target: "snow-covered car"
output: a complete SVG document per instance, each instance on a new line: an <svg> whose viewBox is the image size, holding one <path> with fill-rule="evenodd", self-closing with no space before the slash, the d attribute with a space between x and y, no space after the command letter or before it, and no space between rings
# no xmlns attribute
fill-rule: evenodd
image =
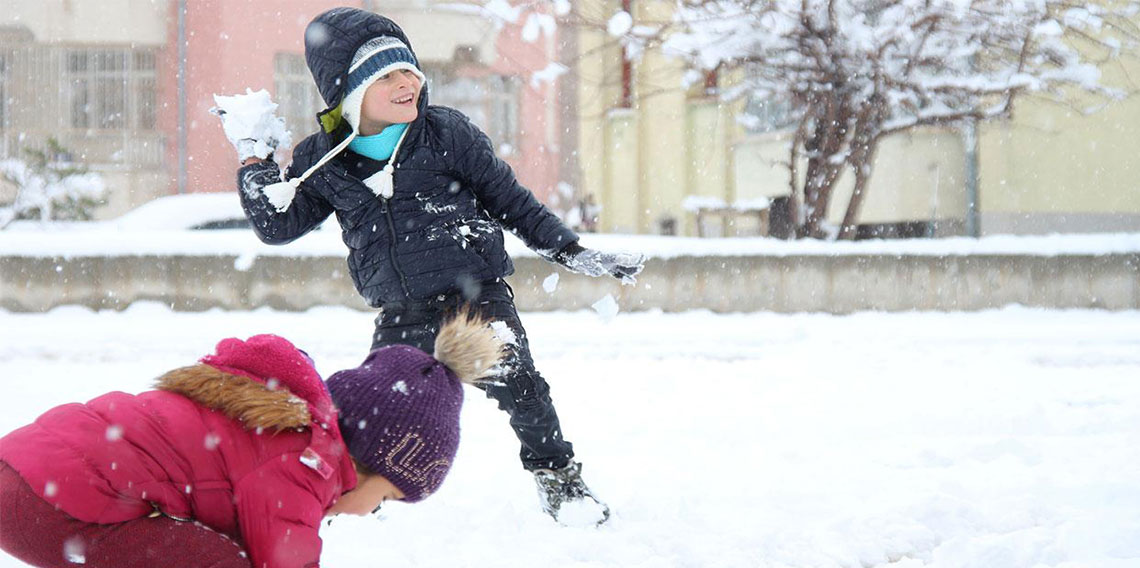
<svg viewBox="0 0 1140 568"><path fill-rule="evenodd" d="M8 231L86 231L90 230L105 231L171 231L213 229L250 229L250 224L241 207L239 197L233 192L212 192L164 196L145 203L116 218L97 221L63 221L17 220L3 228Z"/></svg>
<svg viewBox="0 0 1140 568"><path fill-rule="evenodd" d="M213 229L238 229L249 228L250 224L243 211L238 196L232 192L213 192L184 194L161 197L145 203L121 216L105 222L114 228L124 230L190 230Z"/></svg>

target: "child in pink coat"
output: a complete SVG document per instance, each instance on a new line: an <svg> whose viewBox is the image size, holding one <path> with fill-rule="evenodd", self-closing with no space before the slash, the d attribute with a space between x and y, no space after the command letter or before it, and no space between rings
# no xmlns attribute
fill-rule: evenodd
<svg viewBox="0 0 1140 568"><path fill-rule="evenodd" d="M0 440L0 548L32 566L144 567L318 567L321 548L319 521L333 513L366 514L390 498L416 503L434 492L442 482L457 451L463 382L472 383L498 362L501 348L484 323L461 316L446 324L433 356L406 345L373 350L360 367L339 372L323 383L308 356L284 339L271 335L222 340L199 364L170 371L158 379L156 389L136 395L113 391L86 403L61 405Z"/></svg>

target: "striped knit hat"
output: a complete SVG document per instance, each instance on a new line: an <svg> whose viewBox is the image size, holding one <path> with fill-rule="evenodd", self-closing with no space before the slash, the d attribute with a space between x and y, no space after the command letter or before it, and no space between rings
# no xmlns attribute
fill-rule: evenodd
<svg viewBox="0 0 1140 568"><path fill-rule="evenodd" d="M389 36L379 36L364 43L355 53L349 66L346 90L342 108L342 116L351 125L354 133L360 126L360 111L365 91L376 79L388 73L398 70L410 70L424 83L425 78L412 51L399 39Z"/></svg>
<svg viewBox="0 0 1140 568"><path fill-rule="evenodd" d="M418 61L408 46L396 37L381 35L368 40L355 52L348 69L346 92L341 104L341 117L352 127L347 136L299 176L263 187L262 191L278 212L284 212L290 207L298 187L304 180L350 145L359 134L361 109L365 92L376 79L390 72L398 70L410 70L424 83L426 78L418 66ZM391 155L391 159L377 172L362 181L377 197L390 198L394 193L394 173L399 149L409 129L405 129L397 141Z"/></svg>

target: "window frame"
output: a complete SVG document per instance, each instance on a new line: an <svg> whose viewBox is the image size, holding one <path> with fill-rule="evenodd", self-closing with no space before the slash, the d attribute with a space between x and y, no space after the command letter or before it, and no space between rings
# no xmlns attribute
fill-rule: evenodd
<svg viewBox="0 0 1140 568"><path fill-rule="evenodd" d="M108 132L157 131L158 109L157 47L142 47L68 46L58 50L64 91L64 125L70 129Z"/></svg>

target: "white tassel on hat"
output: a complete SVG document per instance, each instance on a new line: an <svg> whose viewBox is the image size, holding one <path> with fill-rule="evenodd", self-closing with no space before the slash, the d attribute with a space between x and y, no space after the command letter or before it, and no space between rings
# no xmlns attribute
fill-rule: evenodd
<svg viewBox="0 0 1140 568"><path fill-rule="evenodd" d="M287 210L291 204L295 196L297 187L301 182L301 178L295 178L288 181L284 181L265 186L261 190L268 199L271 204L278 212L283 212Z"/></svg>
<svg viewBox="0 0 1140 568"><path fill-rule="evenodd" d="M265 186L261 190L279 213L287 211L295 197L297 189L304 180L348 146L357 135L354 129L345 139L304 172L301 176Z"/></svg>

